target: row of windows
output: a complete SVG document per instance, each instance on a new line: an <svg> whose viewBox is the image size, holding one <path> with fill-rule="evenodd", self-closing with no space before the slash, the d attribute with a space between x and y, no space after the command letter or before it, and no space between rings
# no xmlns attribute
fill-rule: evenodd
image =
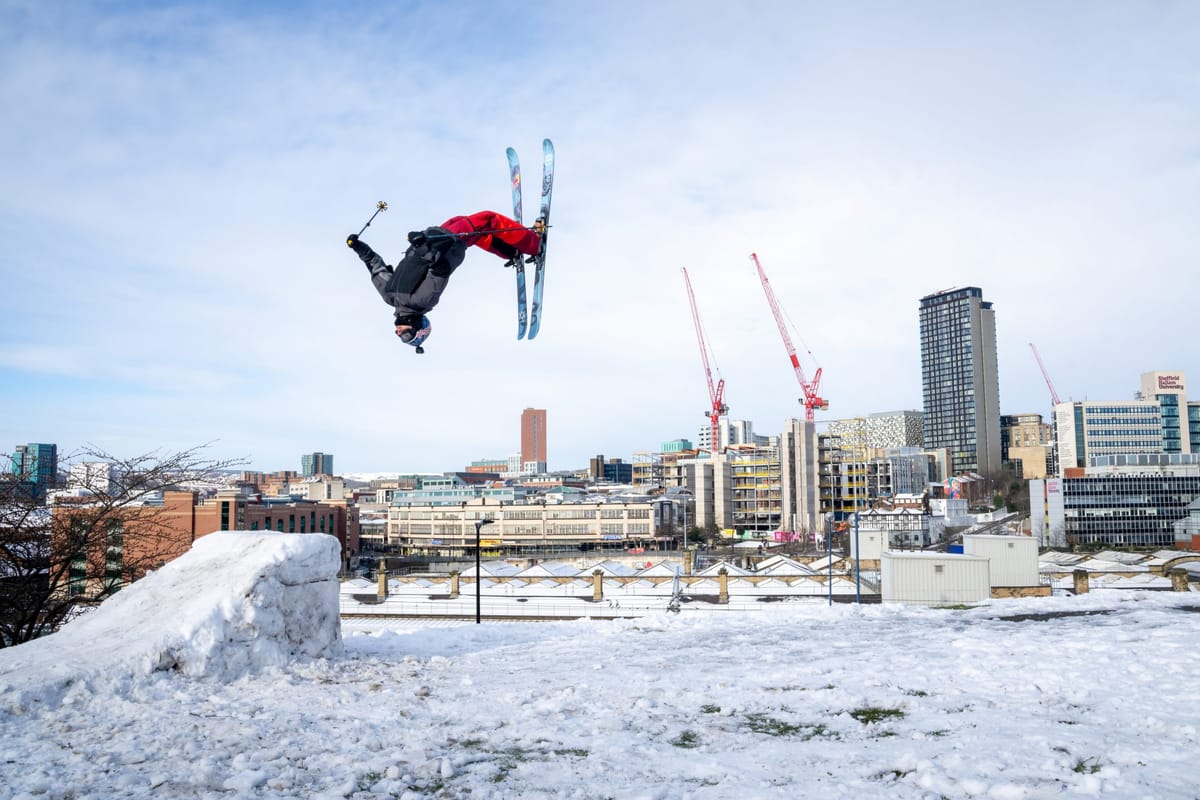
<svg viewBox="0 0 1200 800"><path fill-rule="evenodd" d="M1136 416L1147 417L1158 417L1160 412L1158 407L1154 406L1106 406L1086 405L1084 409L1089 419L1098 414L1113 414L1125 418Z"/></svg>
<svg viewBox="0 0 1200 800"><path fill-rule="evenodd" d="M484 530L484 538L505 538L518 535L540 536L545 535L569 535L581 537L595 536L597 533L595 524L557 522L542 524L505 524L501 529L489 528ZM475 533L473 526L469 529L454 525L432 525L421 523L410 523L392 530L391 536L433 536L441 538L474 539ZM650 523L601 523L599 527L599 534L632 534L649 533Z"/></svg>
<svg viewBox="0 0 1200 800"><path fill-rule="evenodd" d="M1087 451L1089 455L1105 455L1131 453L1154 453L1160 451L1160 443L1157 439L1153 441L1137 440L1115 440L1113 441L1094 441L1089 444Z"/></svg>
<svg viewBox="0 0 1200 800"><path fill-rule="evenodd" d="M285 521L283 517L276 518L274 529L279 532L299 533L320 532L334 533L336 529L333 515L323 515L318 518L314 511L309 517L302 515L288 515L285 529ZM264 530L272 530L272 516L266 516L264 522ZM256 519L250 523L250 530L258 530L258 523Z"/></svg>

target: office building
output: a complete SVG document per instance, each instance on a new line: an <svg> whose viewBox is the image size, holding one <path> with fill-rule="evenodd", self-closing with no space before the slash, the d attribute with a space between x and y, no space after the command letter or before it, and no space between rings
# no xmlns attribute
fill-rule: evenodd
<svg viewBox="0 0 1200 800"><path fill-rule="evenodd" d="M318 475L334 475L333 460L333 455L319 452L302 455L301 462L302 469L300 474L304 477L312 477Z"/></svg>
<svg viewBox="0 0 1200 800"><path fill-rule="evenodd" d="M16 446L12 458L12 472L17 479L32 483L35 496L44 498L46 491L56 486L58 465L56 444L31 443Z"/></svg>
<svg viewBox="0 0 1200 800"><path fill-rule="evenodd" d="M924 446L928 449L946 448L950 453L952 472L997 472L1001 466L999 385L997 363L995 313L991 303L983 300L981 288L967 287L940 292L921 298L919 310L924 411Z"/></svg>
<svg viewBox="0 0 1200 800"><path fill-rule="evenodd" d="M1156 400L1130 400L1126 401L1089 401L1060 403L1054 407L1057 457L1061 471L1086 467L1096 458L1117 455L1164 453L1161 408Z"/></svg>
<svg viewBox="0 0 1200 800"><path fill-rule="evenodd" d="M105 531L105 547L94 557L71 559L66 590L73 596L94 594L104 581L128 582L141 578L149 568L156 568L187 552L198 538L219 531L272 531L303 534L323 532L339 539L343 564L358 556L360 546L357 509L341 504L331 504L284 498L266 498L234 489L219 490L215 497L201 499L196 491L167 490L162 493L159 507L132 505L114 511ZM52 513L60 526L68 526L73 517L86 517L92 513L88 504L69 503L53 506Z"/></svg>
<svg viewBox="0 0 1200 800"><path fill-rule="evenodd" d="M1089 467L1064 469L1064 477L1030 481L1031 531L1042 546L1173 547L1176 543L1176 527L1189 517L1189 508L1200 496L1200 454L1143 453L1091 457Z"/></svg>
<svg viewBox="0 0 1200 800"><path fill-rule="evenodd" d="M1089 467L1096 458L1119 455L1200 453L1200 402L1188 402L1186 395L1186 375L1179 371L1142 373L1140 390L1134 400L1089 401L1060 403L1054 407L1055 446L1060 470Z"/></svg>
<svg viewBox="0 0 1200 800"><path fill-rule="evenodd" d="M459 556L476 553L477 522L486 519L494 523L481 529L480 549L495 557L538 554L593 552L620 552L654 545L660 536L668 540L672 537L673 504L666 499L614 503L594 502L564 503L559 504L507 502L481 497L446 506L395 503L388 509L387 544L403 554Z"/></svg>
<svg viewBox="0 0 1200 800"><path fill-rule="evenodd" d="M546 471L548 462L547 429L547 413L545 409L525 408L521 416L521 451L520 456L523 470L528 472L541 473Z"/></svg>
<svg viewBox="0 0 1200 800"><path fill-rule="evenodd" d="M1159 405L1162 434L1162 448L1164 453L1187 453L1200 452L1200 403L1189 403L1187 399L1185 373L1178 371L1155 371L1141 374L1141 389L1139 395L1141 399L1154 401Z"/></svg>

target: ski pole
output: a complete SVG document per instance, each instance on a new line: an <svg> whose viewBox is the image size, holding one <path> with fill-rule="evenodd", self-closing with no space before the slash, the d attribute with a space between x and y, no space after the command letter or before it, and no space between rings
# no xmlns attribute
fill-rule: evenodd
<svg viewBox="0 0 1200 800"><path fill-rule="evenodd" d="M437 238L456 238L480 235L494 234L505 232L528 231L535 230L534 226L520 226L506 228L477 230L469 232L459 233L430 234L424 237L428 239ZM546 225L545 230L552 226Z"/></svg>
<svg viewBox="0 0 1200 800"><path fill-rule="evenodd" d="M381 200L377 203L377 207L375 212L358 233L359 237L364 232L366 228L370 226L375 217L382 211L386 211L388 207L387 203Z"/></svg>

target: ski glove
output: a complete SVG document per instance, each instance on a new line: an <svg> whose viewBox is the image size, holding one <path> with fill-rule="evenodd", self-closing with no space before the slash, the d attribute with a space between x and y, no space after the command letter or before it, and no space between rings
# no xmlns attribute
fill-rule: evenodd
<svg viewBox="0 0 1200 800"><path fill-rule="evenodd" d="M346 240L347 246L353 248L358 241L358 234L350 234Z"/></svg>
<svg viewBox="0 0 1200 800"><path fill-rule="evenodd" d="M427 242L427 238L424 232L418 231L412 231L407 234L407 238L410 243L411 244L419 247Z"/></svg>

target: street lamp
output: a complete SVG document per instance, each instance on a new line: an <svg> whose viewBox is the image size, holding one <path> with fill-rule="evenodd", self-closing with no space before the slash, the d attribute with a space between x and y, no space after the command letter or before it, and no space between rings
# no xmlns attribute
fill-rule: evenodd
<svg viewBox="0 0 1200 800"><path fill-rule="evenodd" d="M483 519L475 522L476 536L476 551L475 555L476 577L476 624L481 624L481 545L480 532L482 527L493 523L494 519Z"/></svg>

